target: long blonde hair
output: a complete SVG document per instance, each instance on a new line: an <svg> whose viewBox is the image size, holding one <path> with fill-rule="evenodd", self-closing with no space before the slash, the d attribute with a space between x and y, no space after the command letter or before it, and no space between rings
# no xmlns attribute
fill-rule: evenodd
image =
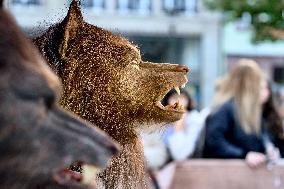
<svg viewBox="0 0 284 189"><path fill-rule="evenodd" d="M261 81L264 79L264 75L260 68L254 60L243 59L238 62L238 64L229 74L219 81L218 86L218 90L214 99L212 109L215 110L227 101L232 99L235 105L236 111L236 117L239 121L242 128L246 133L254 133L259 134L260 130L261 113L260 92Z"/></svg>

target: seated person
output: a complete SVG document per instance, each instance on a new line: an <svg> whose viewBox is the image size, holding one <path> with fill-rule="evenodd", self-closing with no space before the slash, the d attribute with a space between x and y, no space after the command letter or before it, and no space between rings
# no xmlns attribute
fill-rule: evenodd
<svg viewBox="0 0 284 189"><path fill-rule="evenodd" d="M215 107L213 107L212 112L206 121L206 134L204 150L204 157L211 158L236 158L245 159L248 165L254 168L259 166L266 162L267 158L271 160L276 160L280 155L277 149L278 147L282 156L284 155L283 129L281 125L281 120L276 111L271 111L266 112L267 104L272 97L265 79L264 75L257 64L253 61L247 60L242 60L223 81L217 94L215 100ZM276 110L272 105L271 109Z"/></svg>

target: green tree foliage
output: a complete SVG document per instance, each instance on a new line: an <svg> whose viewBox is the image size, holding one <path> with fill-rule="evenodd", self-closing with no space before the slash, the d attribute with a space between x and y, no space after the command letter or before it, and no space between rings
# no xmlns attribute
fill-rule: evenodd
<svg viewBox="0 0 284 189"><path fill-rule="evenodd" d="M204 0L208 8L214 10L222 10L225 14L227 19L232 19L234 20L242 18L245 15L250 18L249 20L251 25L254 32L253 40L257 42L267 40L271 40L284 39L284 0Z"/></svg>

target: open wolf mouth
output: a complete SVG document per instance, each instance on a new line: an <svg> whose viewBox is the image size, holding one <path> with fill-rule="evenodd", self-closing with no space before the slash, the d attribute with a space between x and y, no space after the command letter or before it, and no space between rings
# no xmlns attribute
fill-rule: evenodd
<svg viewBox="0 0 284 189"><path fill-rule="evenodd" d="M57 183L61 185L70 184L81 184L94 187L96 185L95 180L95 178L98 172L100 172L100 169L97 167L93 165L86 164L82 162L75 162L77 163L73 163L69 168L65 168L61 169L54 174L54 179Z"/></svg>
<svg viewBox="0 0 284 189"><path fill-rule="evenodd" d="M181 83L179 86L175 86L167 89L163 95L158 98L158 101L155 102L156 106L163 110L168 111L170 111L180 113L185 113L186 111L184 106L183 108L183 105L178 101L173 104L170 104L166 106L163 105L162 102L164 98L171 90L175 90L179 96L180 94L180 89L184 88L186 83L187 83L187 79L185 75L185 82Z"/></svg>

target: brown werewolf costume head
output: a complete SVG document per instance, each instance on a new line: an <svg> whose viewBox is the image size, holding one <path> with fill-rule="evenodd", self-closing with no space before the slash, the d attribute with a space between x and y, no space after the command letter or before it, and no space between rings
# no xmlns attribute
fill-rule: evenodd
<svg viewBox="0 0 284 189"><path fill-rule="evenodd" d="M80 8L77 1L73 0L70 7L67 15L63 21L51 27L45 32L34 40L39 49L47 59L52 69L59 75L62 80L64 89L61 100L61 105L67 109L90 121L108 133L124 147L119 156L113 158L111 164L107 170L99 176L104 180L104 183L107 188L117 188L121 186L124 188L137 188L144 187L144 171L143 154L136 129L149 125L161 125L179 120L184 112L181 109L178 103L173 106L164 107L160 102L165 94L174 87L178 87L183 85L187 82L186 75L188 71L188 67L171 64L159 64L143 61L138 48L124 38L113 34L96 26L86 23L83 19Z"/></svg>

